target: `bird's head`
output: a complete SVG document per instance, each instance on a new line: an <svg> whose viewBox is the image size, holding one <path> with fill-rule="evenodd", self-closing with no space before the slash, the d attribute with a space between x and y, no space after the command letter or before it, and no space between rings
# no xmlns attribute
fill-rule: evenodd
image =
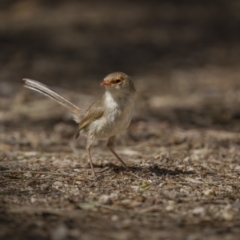
<svg viewBox="0 0 240 240"><path fill-rule="evenodd" d="M102 84L101 82L101 86L105 86L107 91L114 92L134 93L135 92L135 88L133 83L130 77L126 74L122 72L116 72L109 74L104 78Z"/></svg>

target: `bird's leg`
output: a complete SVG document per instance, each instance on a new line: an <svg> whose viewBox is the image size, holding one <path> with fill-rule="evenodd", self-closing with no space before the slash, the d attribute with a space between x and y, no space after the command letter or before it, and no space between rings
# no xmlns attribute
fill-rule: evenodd
<svg viewBox="0 0 240 240"><path fill-rule="evenodd" d="M111 137L108 139L107 146L114 156L127 168L129 167L124 163L124 162L118 155L114 150L113 145L114 145L115 137L117 136L112 136L114 137Z"/></svg>
<svg viewBox="0 0 240 240"><path fill-rule="evenodd" d="M88 159L91 167L92 173L93 176L97 176L96 175L93 165L91 155L90 148L86 148L88 155Z"/></svg>
<svg viewBox="0 0 240 240"><path fill-rule="evenodd" d="M87 138L87 142L86 149L88 156L88 161L89 161L92 172L92 175L95 176L96 176L96 174L93 166L92 159L91 155L90 148L91 145L94 140L94 136L90 135L88 135Z"/></svg>

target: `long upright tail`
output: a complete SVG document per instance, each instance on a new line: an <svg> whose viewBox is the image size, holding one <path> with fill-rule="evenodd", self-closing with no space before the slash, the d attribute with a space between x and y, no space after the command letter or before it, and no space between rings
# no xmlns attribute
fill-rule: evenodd
<svg viewBox="0 0 240 240"><path fill-rule="evenodd" d="M80 118L82 114L83 110L78 107L60 95L52 90L47 86L37 81L25 78L24 80L23 78L24 84L25 82L24 87L28 88L43 94L44 95L54 100L60 104L68 109L71 113L72 114L75 121L78 122L80 121Z"/></svg>

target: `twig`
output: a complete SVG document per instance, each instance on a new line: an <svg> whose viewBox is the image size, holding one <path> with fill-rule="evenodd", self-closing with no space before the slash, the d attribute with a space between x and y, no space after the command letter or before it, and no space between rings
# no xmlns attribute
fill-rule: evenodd
<svg viewBox="0 0 240 240"><path fill-rule="evenodd" d="M12 183L13 181L22 180L21 178L17 178L19 179L14 179L8 180L0 181L0 184L4 184L10 182Z"/></svg>
<svg viewBox="0 0 240 240"><path fill-rule="evenodd" d="M217 183L205 182L196 182L198 183L194 182L174 182L172 183L178 184L191 185L191 184L194 185L194 184L196 185L200 184L198 185L209 185L218 186L218 184Z"/></svg>
<svg viewBox="0 0 240 240"><path fill-rule="evenodd" d="M126 170L125 174L126 173L133 176L138 179L143 180L142 178L138 176L131 172L127 172Z"/></svg>
<svg viewBox="0 0 240 240"><path fill-rule="evenodd" d="M111 207L113 206L108 206L100 204L96 204L95 202L95 206L98 207L103 208L109 210L120 212L123 212L125 213L128 212L119 208Z"/></svg>
<svg viewBox="0 0 240 240"><path fill-rule="evenodd" d="M161 210L161 206L159 205L155 205L142 209L137 210L139 211L135 211L136 214L143 214L149 212L160 210Z"/></svg>
<svg viewBox="0 0 240 240"><path fill-rule="evenodd" d="M102 173L109 170L111 168L108 167L103 168L101 171L97 172L99 173Z"/></svg>
<svg viewBox="0 0 240 240"><path fill-rule="evenodd" d="M72 186L74 186L76 181L76 178L74 178L73 181Z"/></svg>
<svg viewBox="0 0 240 240"><path fill-rule="evenodd" d="M66 192L56 187L53 187L54 189L63 193L67 193Z"/></svg>
<svg viewBox="0 0 240 240"><path fill-rule="evenodd" d="M7 170L5 171L0 171L0 173L25 173L40 174L48 174L60 176L65 176L63 175L67 176L66 175L62 173L53 172L45 171L47 172L43 171L30 171L24 170L26 171L22 170L18 171L20 170Z"/></svg>

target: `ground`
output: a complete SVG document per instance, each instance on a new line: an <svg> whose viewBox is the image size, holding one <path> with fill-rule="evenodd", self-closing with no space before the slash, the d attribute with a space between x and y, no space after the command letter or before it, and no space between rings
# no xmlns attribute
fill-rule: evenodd
<svg viewBox="0 0 240 240"><path fill-rule="evenodd" d="M109 10L108 0L104 5L96 5L98 10L94 12L89 5L73 1L49 4L45 1L24 1L18 4L2 3L1 18L0 28L2 49L0 79L0 239L51 239L55 240L74 239L204 239L238 239L240 234L240 113L239 50L238 35L227 34L224 41L225 32L235 30L234 14L228 15L228 11L237 11L237 3L233 1L216 9L214 3L201 6L187 3L177 6L174 1L156 8L154 1L145 8L142 3L136 5L125 2L115 6L127 18L123 21L119 12ZM73 139L77 127L66 110L45 97L22 87L21 77L31 77L47 84L79 106L86 108L105 91L99 85L103 77L118 66L132 76L137 89L136 107L130 127L116 142L116 150L128 165L128 170L123 167L105 147L107 141L96 141L92 148L93 161L98 177L92 177L85 150L85 138ZM126 32L120 41L114 29ZM116 41L108 41L108 32L115 33L110 37ZM63 10L67 12L63 21L60 17ZM84 9L81 16L75 9ZM46 18L40 18L45 13Z"/></svg>

